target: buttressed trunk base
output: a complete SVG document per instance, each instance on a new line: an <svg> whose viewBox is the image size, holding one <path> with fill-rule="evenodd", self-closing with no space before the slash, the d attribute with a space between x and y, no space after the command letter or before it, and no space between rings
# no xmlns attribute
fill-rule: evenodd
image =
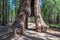
<svg viewBox="0 0 60 40"><path fill-rule="evenodd" d="M40 10L40 1L38 0L21 0L20 3L19 9L17 15L15 22L12 24L12 26L14 28L13 26L18 27L19 27L21 31L22 28L22 33L23 33L25 26L27 29L28 25L28 17L33 14L34 18L35 18L35 22L36 26L34 27L36 27L36 31L40 32L39 31L41 32L42 31L41 28L45 31L46 31L46 27L47 27L46 23L43 21ZM43 27L44 27L44 28L43 29Z"/></svg>

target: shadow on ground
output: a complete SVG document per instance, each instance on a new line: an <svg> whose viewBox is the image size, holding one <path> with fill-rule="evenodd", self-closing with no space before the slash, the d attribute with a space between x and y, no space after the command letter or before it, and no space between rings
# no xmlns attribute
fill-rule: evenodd
<svg viewBox="0 0 60 40"><path fill-rule="evenodd" d="M60 34L54 34L47 32L45 33L53 36L58 37L60 38Z"/></svg>
<svg viewBox="0 0 60 40"><path fill-rule="evenodd" d="M26 35L22 35L25 37L24 40L43 40L45 39L34 37Z"/></svg>
<svg viewBox="0 0 60 40"><path fill-rule="evenodd" d="M17 38L17 40L18 40L18 38L22 38L23 40L52 40L52 39L49 38L53 38L53 40L55 40L56 37L57 39L60 38L60 34L59 34L60 31L55 29L48 30L49 32L46 32L46 33L39 33L35 31L35 29L31 29L31 28L29 28L25 30L26 31L24 34ZM8 28L10 27L10 25L6 25L6 26L0 27L0 34L3 33L7 32ZM16 40L12 37L12 35L11 35L7 38L6 39L0 39L0 40L11 40L13 38L13 40ZM55 31L56 32L57 31L58 32L58 34L55 33L53 31ZM51 37L48 36L48 35L51 35ZM3 28L4 30L2 30ZM53 32L52 34L51 32ZM37 35L36 37L35 35ZM41 37L43 37L42 39ZM48 39L47 37L49 37ZM53 31L50 31L53 30ZM54 38L55 35L55 38ZM46 39L43 39L46 38ZM45 36L47 36L45 37ZM44 35L45 35L45 36Z"/></svg>

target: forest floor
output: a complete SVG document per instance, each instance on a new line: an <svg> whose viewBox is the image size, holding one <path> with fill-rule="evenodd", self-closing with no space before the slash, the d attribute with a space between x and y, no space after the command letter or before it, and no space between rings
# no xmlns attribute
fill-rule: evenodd
<svg viewBox="0 0 60 40"><path fill-rule="evenodd" d="M48 31L45 33L42 32L42 33L34 31L34 27L35 29L34 25L35 27L34 23L29 23L29 25L28 29L25 29L24 34L19 36L20 35L16 35L18 36L13 38L10 36L5 39L2 40L59 40L60 40L60 30L50 28L46 30ZM5 33L5 29L6 28L7 31L7 28L10 28L8 27L2 28L4 29L2 30L1 31L2 26L0 29L0 35L4 33ZM3 39L0 38L0 39L1 40Z"/></svg>

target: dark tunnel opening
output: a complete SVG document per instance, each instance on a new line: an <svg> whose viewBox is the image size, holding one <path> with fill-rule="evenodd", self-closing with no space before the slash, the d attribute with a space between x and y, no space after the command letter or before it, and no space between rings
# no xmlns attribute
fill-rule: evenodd
<svg viewBox="0 0 60 40"><path fill-rule="evenodd" d="M31 0L31 15L29 16L34 16L34 0Z"/></svg>

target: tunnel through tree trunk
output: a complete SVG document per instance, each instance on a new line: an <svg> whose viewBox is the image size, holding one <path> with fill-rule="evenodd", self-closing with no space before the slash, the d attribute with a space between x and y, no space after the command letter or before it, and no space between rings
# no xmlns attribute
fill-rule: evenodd
<svg viewBox="0 0 60 40"><path fill-rule="evenodd" d="M31 0L31 13L30 17L34 16L34 0Z"/></svg>
<svg viewBox="0 0 60 40"><path fill-rule="evenodd" d="M40 30L42 26L43 27L45 27L43 29L47 27L46 23L43 21L40 10L40 1L38 0L20 0L20 4L19 8L15 22L12 24L12 28L13 26L18 27L20 28L20 30L24 31L24 28L28 26L28 19L29 15L34 15L36 27L36 31L42 31ZM26 23L26 24L25 25L25 23ZM45 30L44 29L44 31L45 31Z"/></svg>

